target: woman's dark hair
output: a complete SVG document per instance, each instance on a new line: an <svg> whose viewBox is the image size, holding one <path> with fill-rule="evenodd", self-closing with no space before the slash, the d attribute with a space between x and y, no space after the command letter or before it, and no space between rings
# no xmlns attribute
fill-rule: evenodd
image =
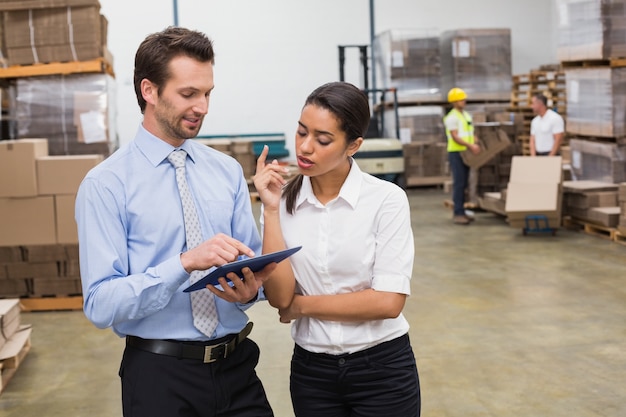
<svg viewBox="0 0 626 417"><path fill-rule="evenodd" d="M344 82L332 82L323 85L314 90L306 99L304 107L311 105L325 109L332 113L338 120L340 125L339 127L346 135L347 146L366 133L370 122L370 110L368 97L364 92L352 84ZM288 213L293 214L296 200L302 185L303 177L300 173L286 185L283 193L286 199L286 205Z"/></svg>
<svg viewBox="0 0 626 417"><path fill-rule="evenodd" d="M146 78L156 85L159 95L170 76L168 66L173 58L184 55L202 62L214 62L214 52L211 40L203 33L179 27L170 26L162 31L148 35L140 45L135 55L134 86L139 106L143 115L146 107L146 101L142 98L141 87L141 81Z"/></svg>

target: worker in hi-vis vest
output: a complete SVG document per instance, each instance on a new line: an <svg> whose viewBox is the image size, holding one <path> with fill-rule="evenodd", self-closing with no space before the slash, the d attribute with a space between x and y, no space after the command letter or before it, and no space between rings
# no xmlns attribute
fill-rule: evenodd
<svg viewBox="0 0 626 417"><path fill-rule="evenodd" d="M464 162L460 154L468 148L472 153L477 154L481 151L477 143L477 139L474 134L474 128L471 115L464 110L466 105L467 94L460 88L452 88L448 94L448 101L452 106L452 110L443 118L446 131L447 139L447 147L450 169L452 173L453 185L452 196L454 208L453 219L454 224L467 225L474 219L466 215L464 204L465 204L465 191L468 185L469 172L469 168Z"/></svg>

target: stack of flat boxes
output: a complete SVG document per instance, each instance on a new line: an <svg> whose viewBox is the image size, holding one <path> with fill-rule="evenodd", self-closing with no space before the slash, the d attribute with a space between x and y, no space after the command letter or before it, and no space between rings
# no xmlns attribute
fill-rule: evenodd
<svg viewBox="0 0 626 417"><path fill-rule="evenodd" d="M51 75L47 70L40 76L21 76L9 79L10 87L14 92L10 105L10 120L14 121L14 126L9 138L45 137L49 139L49 155L100 154L109 156L119 145L115 125L116 112L115 81L113 76L106 73L63 73L60 69L58 75ZM100 59L110 64L113 58L106 48L107 36L107 19L100 14L100 4L98 0L33 0L11 1L2 0L0 4L2 27L2 42L6 47L4 51L7 65L18 65L31 67L29 74L37 74L32 68L44 68L51 63L70 63Z"/></svg>
<svg viewBox="0 0 626 417"><path fill-rule="evenodd" d="M390 30L377 35L375 41L376 56L378 60L378 66L384 88L397 88L399 100L422 101L441 101L441 71L439 37L427 30Z"/></svg>
<svg viewBox="0 0 626 417"><path fill-rule="evenodd" d="M511 36L510 29L458 29L444 32L441 36L442 91L446 92L453 87L459 87L466 91L470 100L495 100L508 102L510 98L512 81L511 46Z"/></svg>
<svg viewBox="0 0 626 417"><path fill-rule="evenodd" d="M18 299L0 299L0 392L2 392L6 386L7 381L9 381L15 373L21 362L30 349L30 338L32 330L29 325L25 325L21 324L21 309Z"/></svg>
<svg viewBox="0 0 626 417"><path fill-rule="evenodd" d="M626 182L619 184L618 191L618 203L620 208L620 212L619 219L617 227L618 230L622 236L626 236Z"/></svg>
<svg viewBox="0 0 626 417"><path fill-rule="evenodd" d="M584 222L612 228L616 227L619 221L618 190L618 185L604 182L588 181L567 181L563 183L563 215Z"/></svg>
<svg viewBox="0 0 626 417"><path fill-rule="evenodd" d="M613 183L625 182L624 173L626 169L624 155L626 140L626 116L623 110L626 106L626 68L620 63L626 55L626 0L559 0L559 44L556 52L565 72L567 96L567 115L566 132L570 138L572 178L576 180L595 180Z"/></svg>
<svg viewBox="0 0 626 417"><path fill-rule="evenodd" d="M84 61L106 56L107 20L100 13L100 4L98 0L31 0L9 1L0 1L0 11L2 15L5 55L9 65L24 65L55 62Z"/></svg>
<svg viewBox="0 0 626 417"><path fill-rule="evenodd" d="M433 142L429 143L419 142L412 142L403 145L403 150L405 169L406 182L408 186L431 185L440 184L444 182L448 175L447 150L447 146L445 142Z"/></svg>
<svg viewBox="0 0 626 417"><path fill-rule="evenodd" d="M88 171L102 161L103 155L48 156L48 141L44 139L22 139L20 140L0 141L0 228L3 232L0 236L0 281L0 297L14 297L81 294L81 290L78 263L78 240L74 214L75 195L82 180Z"/></svg>

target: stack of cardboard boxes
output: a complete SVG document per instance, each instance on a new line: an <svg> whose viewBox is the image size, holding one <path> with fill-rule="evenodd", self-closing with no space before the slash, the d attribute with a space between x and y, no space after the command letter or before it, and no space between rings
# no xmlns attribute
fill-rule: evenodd
<svg viewBox="0 0 626 417"><path fill-rule="evenodd" d="M77 231L74 216L74 203L79 184L90 169L103 160L102 155L48 156L48 141L44 139L22 139L18 140L0 141L0 238L0 279L0 297L17 296L67 295L80 293L80 276L78 266Z"/></svg>
<svg viewBox="0 0 626 417"><path fill-rule="evenodd" d="M583 180L581 181L567 181L563 183L563 214L575 220L612 228L616 227L619 222L620 210L618 204L618 185L606 182Z"/></svg>
<svg viewBox="0 0 626 417"><path fill-rule="evenodd" d="M10 92L7 117L13 124L7 134L9 139L40 137L46 137L49 141L49 155L100 154L107 156L119 146L115 125L116 111L115 82L112 70L112 57L106 48L107 34L107 20L100 13L99 0L39 0L7 1L0 1L1 43L5 48L2 55L5 59L4 68L0 68L0 78ZM90 61L89 67L82 64Z"/></svg>
<svg viewBox="0 0 626 417"><path fill-rule="evenodd" d="M375 40L376 56L378 60L378 66L383 83L386 88L397 88L399 100L436 101L441 101L441 67L440 42L438 34L431 30L396 30L384 31L377 35Z"/></svg>
<svg viewBox="0 0 626 417"><path fill-rule="evenodd" d="M0 299L0 392L2 392L9 381L15 373L21 362L30 349L30 340L31 330L30 326L21 324L21 310L18 299Z"/></svg>
<svg viewBox="0 0 626 417"><path fill-rule="evenodd" d="M0 1L5 51L3 55L6 59L8 65L25 65L42 63L92 60L106 55L107 21L100 13L100 5L98 0L32 0L10 1Z"/></svg>

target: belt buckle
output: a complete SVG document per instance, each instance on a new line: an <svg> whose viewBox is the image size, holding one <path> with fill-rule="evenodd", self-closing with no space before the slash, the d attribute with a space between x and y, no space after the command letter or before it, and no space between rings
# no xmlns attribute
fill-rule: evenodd
<svg viewBox="0 0 626 417"><path fill-rule="evenodd" d="M206 363L211 363L223 358L226 357L226 344L221 344L217 345L205 346L203 362Z"/></svg>

